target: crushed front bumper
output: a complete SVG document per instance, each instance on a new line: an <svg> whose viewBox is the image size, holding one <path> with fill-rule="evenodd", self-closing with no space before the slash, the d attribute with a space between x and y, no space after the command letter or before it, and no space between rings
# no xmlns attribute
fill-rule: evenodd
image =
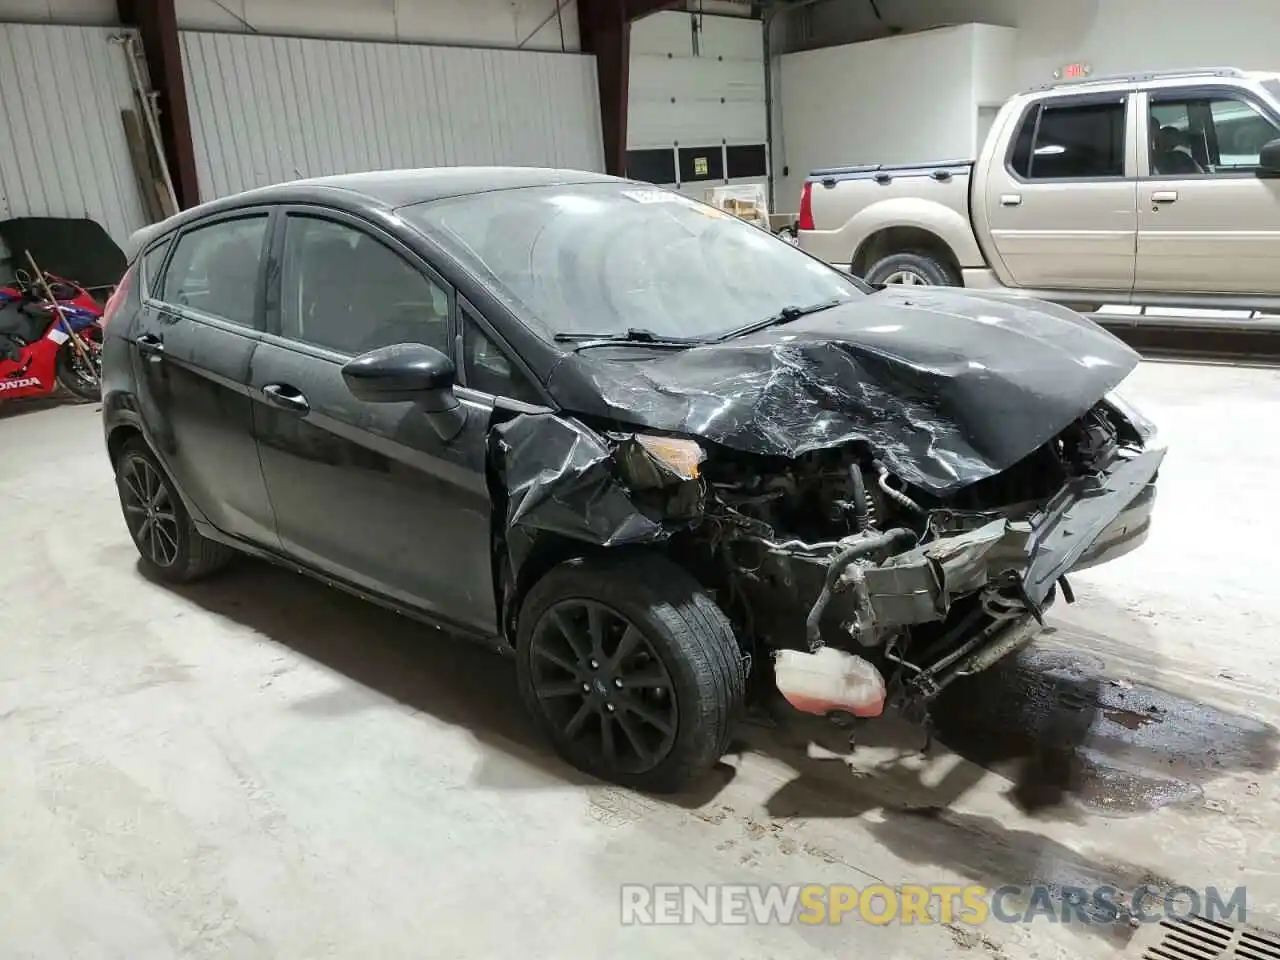
<svg viewBox="0 0 1280 960"><path fill-rule="evenodd" d="M1024 522L998 519L967 532L941 537L873 565L851 564L840 575L837 591L845 594L837 604L851 613L852 633L864 643L895 628L948 621L955 599L979 595L982 601L957 614L933 649L944 653L918 665L899 655L890 641L885 657L907 669L904 694L909 701L926 702L958 677L978 673L1031 642L1041 632L1044 610L1053 602L1055 587L1068 572L1101 563L1134 549L1147 538L1154 501L1154 481L1166 451L1160 448L1112 462L1105 470L1069 483L1042 509ZM815 633L825 598L816 603L809 622L812 640Z"/></svg>
<svg viewBox="0 0 1280 960"><path fill-rule="evenodd" d="M945 619L953 599L1010 577L1015 578L1028 606L1034 609L1045 602L1060 578L1072 570L1096 565L1136 548L1147 537L1154 500L1154 479L1167 451L1156 448L1129 459L1117 460L1101 473L1069 483L1041 512L1026 521L995 520L969 532L937 539L858 572L866 602L876 627L903 626Z"/></svg>

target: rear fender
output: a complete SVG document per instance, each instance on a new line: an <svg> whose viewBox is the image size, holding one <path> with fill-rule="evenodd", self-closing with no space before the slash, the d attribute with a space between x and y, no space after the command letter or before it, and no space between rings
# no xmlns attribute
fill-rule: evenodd
<svg viewBox="0 0 1280 960"><path fill-rule="evenodd" d="M869 240L882 231L893 228L910 227L934 234L952 253L961 269L983 266L985 262L968 218L947 206L935 201L913 197L897 197L874 202L851 218L845 228L851 241L849 248L861 253ZM886 254L904 251L888 250Z"/></svg>

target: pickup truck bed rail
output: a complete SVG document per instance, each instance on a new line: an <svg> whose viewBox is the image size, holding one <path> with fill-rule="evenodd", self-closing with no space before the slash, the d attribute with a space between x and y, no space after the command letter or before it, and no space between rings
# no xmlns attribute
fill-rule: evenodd
<svg viewBox="0 0 1280 960"><path fill-rule="evenodd" d="M885 184L898 176L931 176L935 179L946 180L960 172L966 172L972 167L974 160L947 160L893 165L871 164L815 169L808 176L806 181L830 185L842 180L872 179Z"/></svg>

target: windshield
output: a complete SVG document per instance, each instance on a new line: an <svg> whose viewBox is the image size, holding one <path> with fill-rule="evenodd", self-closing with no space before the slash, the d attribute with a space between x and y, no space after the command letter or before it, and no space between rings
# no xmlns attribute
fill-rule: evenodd
<svg viewBox="0 0 1280 960"><path fill-rule="evenodd" d="M864 296L856 282L751 224L672 192L633 184L608 182L505 190L421 203L398 211L410 223L429 234L463 262L491 280L514 310L547 334L625 335L630 329L667 337L702 338L719 335L778 313L782 308Z"/></svg>

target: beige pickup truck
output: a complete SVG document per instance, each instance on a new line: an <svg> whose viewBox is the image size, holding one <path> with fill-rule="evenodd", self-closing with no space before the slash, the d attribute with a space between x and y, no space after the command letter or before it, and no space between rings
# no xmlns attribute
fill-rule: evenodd
<svg viewBox="0 0 1280 960"><path fill-rule="evenodd" d="M978 159L893 166L867 165L813 171L803 187L797 241L802 248L875 284L928 284L1011 290L1093 311L1103 304L1280 310L1280 74L1207 69L1057 83L1028 91L1009 100L996 118Z"/></svg>

